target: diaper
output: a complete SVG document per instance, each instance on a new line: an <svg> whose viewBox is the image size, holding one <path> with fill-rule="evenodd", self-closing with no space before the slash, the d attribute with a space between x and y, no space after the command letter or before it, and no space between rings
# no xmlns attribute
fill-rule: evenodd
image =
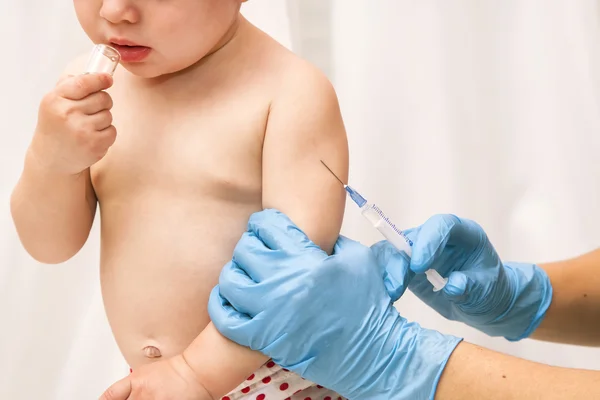
<svg viewBox="0 0 600 400"><path fill-rule="evenodd" d="M227 395L220 400L346 400L334 392L313 383L288 370L284 369L277 365L273 361L269 361L253 374L248 377L245 381Z"/></svg>

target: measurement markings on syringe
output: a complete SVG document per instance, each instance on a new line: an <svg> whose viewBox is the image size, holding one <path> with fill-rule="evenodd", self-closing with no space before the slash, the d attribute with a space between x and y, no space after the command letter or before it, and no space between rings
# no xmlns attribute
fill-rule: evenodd
<svg viewBox="0 0 600 400"><path fill-rule="evenodd" d="M384 214L382 210L378 208L374 203L371 207L375 211L376 211L379 216L387 223L391 226L393 230L406 240L412 248L413 244L412 240L405 235L403 231L397 228L394 223L391 222L388 217Z"/></svg>

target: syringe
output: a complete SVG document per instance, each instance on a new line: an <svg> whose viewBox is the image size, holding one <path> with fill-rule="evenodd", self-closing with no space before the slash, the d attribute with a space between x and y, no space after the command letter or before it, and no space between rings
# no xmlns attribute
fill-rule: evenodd
<svg viewBox="0 0 600 400"><path fill-rule="evenodd" d="M341 181L337 175L321 160L321 162L342 185L349 196L360 209L363 216L399 251L404 251L410 258L412 255L412 248L413 242L398 228L392 222L383 212L382 210L372 203L368 203L367 200L354 189ZM444 288L448 280L444 278L434 269L430 269L425 272L427 279L433 286L436 292Z"/></svg>

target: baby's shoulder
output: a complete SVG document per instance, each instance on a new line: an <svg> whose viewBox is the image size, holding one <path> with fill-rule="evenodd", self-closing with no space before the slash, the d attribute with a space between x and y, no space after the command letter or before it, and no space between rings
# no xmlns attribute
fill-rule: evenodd
<svg viewBox="0 0 600 400"><path fill-rule="evenodd" d="M281 44L268 35L257 29L260 33L254 37L252 56L256 71L260 81L267 82L270 88L274 89L271 93L276 97L294 96L295 93L333 92L333 86L326 74L314 64Z"/></svg>
<svg viewBox="0 0 600 400"><path fill-rule="evenodd" d="M279 50L279 54L273 54L272 58L269 62L269 73L270 85L273 89L272 94L272 101L274 104L281 103L293 104L299 106L303 103L316 105L324 101L328 103L332 103L337 104L337 96L333 84L325 73L313 63L286 49Z"/></svg>
<svg viewBox="0 0 600 400"><path fill-rule="evenodd" d="M331 129L331 127L339 127L343 126L339 101L334 86L326 74L313 63L286 49L271 53L271 59L267 61L270 81L271 93L267 131L273 132L277 131L287 137L293 134L292 130L304 138L309 138L315 135L337 135L341 138L344 134L343 129ZM292 125L296 129L288 129ZM311 131L310 135L305 133Z"/></svg>

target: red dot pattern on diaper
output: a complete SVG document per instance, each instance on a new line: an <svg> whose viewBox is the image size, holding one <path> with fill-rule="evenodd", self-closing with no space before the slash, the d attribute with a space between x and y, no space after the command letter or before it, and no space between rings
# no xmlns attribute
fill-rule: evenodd
<svg viewBox="0 0 600 400"><path fill-rule="evenodd" d="M346 400L341 397L333 396L332 392L320 385L312 384L304 379L277 365L273 361L269 361L262 366L260 370L248 376L244 382L237 388L226 396L220 398L223 400L280 400L285 396L285 400Z"/></svg>

